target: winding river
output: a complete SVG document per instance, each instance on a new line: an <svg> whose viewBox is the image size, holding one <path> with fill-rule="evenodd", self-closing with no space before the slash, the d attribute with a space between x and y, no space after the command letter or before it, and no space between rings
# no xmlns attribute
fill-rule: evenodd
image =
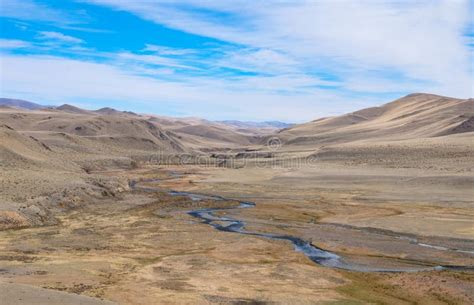
<svg viewBox="0 0 474 305"><path fill-rule="evenodd" d="M375 266L370 266L349 262L339 255L334 253L317 247L308 241L295 236L247 231L245 228L245 222L231 217L223 216L219 216L217 212L229 211L239 209L245 209L255 207L255 203L249 202L239 201L239 205L235 207L215 208L204 208L186 212L191 216L200 220L205 224L212 226L215 229L220 231L259 237L276 240L282 240L287 241L293 245L295 251L300 252L306 256L312 261L317 264L327 267L351 271L366 272L411 272L441 270L461 270L470 271L474 270L474 266L441 265L435 266L411 266L396 268L387 268ZM207 200L223 201L228 199L220 196L208 195L186 192L168 191L169 195L187 197L194 201ZM150 192L163 190L144 187L138 187L136 181L131 181L130 185L132 189L137 189ZM142 182L155 182L158 180L148 180Z"/></svg>

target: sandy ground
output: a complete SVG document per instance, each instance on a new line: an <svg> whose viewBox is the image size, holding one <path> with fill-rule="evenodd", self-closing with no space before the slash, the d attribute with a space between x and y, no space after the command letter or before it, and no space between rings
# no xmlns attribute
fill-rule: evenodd
<svg viewBox="0 0 474 305"><path fill-rule="evenodd" d="M66 293L58 291L47 289L38 288L33 286L23 285L4 283L0 283L0 304L9 305L36 304L61 305L67 304L70 305L83 305L87 304L94 305L112 305L117 303L92 298L75 294Z"/></svg>
<svg viewBox="0 0 474 305"><path fill-rule="evenodd" d="M175 197L162 192L149 194L137 191L125 194L121 199L101 199L92 204L63 213L56 225L0 232L0 275L3 282L39 287L98 298L122 304L342 304L374 303L393 304L470 304L473 300L473 273L449 271L385 274L338 271L316 265L285 242L216 231L186 214L191 209L209 206L232 206L237 202L194 202L185 197ZM394 214L393 199L374 202L365 200L366 191L341 184L339 188L308 188L307 171L248 169L214 169L191 166L165 169L150 168L125 172L111 172L106 175L125 175L130 179L158 178L158 182L145 184L151 187L169 188L224 195L228 197L256 201L257 208L236 211L234 216L247 221L249 228L256 231L286 233L312 240L316 245L347 256L353 262L386 266L447 264L472 265L472 255L451 250L445 251L414 245L402 237L417 238L427 243L441 245L454 249L473 250L473 239L454 230L443 235L424 235L415 227L394 232L358 226L357 222L369 217L383 223L386 217L403 214L404 201L400 201ZM440 226L452 222L458 231L463 227L450 216L438 221ZM421 215L445 208L441 202L437 208L416 210ZM453 215L465 216L463 204L458 204ZM287 179L303 176L289 185Z"/></svg>

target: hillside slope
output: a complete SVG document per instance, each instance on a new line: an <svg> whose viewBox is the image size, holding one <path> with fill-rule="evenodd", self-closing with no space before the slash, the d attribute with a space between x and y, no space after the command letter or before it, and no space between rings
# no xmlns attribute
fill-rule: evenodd
<svg viewBox="0 0 474 305"><path fill-rule="evenodd" d="M160 126L165 130L169 131L179 137L183 144L190 148L198 150L203 150L233 148L235 149L250 145L258 144L262 138L278 131L280 129L263 125L259 127L250 125L241 126L235 123L229 124L222 122L216 122L198 118L174 118L158 116L150 116L149 121Z"/></svg>
<svg viewBox="0 0 474 305"><path fill-rule="evenodd" d="M419 138L433 137L457 133L474 131L472 122L474 115L474 99L457 99L428 94L412 94L379 107L373 107L336 117L324 118L283 130L277 135L286 145L315 147L328 144L343 143L358 141L378 141L405 140Z"/></svg>
<svg viewBox="0 0 474 305"><path fill-rule="evenodd" d="M6 108L0 109L0 122L15 132L18 137L34 138L43 143L53 152L64 154L64 160L75 161L106 158L122 158L160 153L175 154L185 152L186 148L175 135L163 129L158 125L136 115L119 113L111 115L103 115L68 105L64 105L54 109L50 108L32 111L19 109Z"/></svg>

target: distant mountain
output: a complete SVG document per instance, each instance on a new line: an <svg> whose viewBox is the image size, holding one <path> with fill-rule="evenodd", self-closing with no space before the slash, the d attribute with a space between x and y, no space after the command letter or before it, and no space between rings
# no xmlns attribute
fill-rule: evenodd
<svg viewBox="0 0 474 305"><path fill-rule="evenodd" d="M48 107L46 106L45 106L31 102L24 100L16 99L4 98L0 98L0 105L5 106L20 108L24 109L33 110L44 108Z"/></svg>
<svg viewBox="0 0 474 305"><path fill-rule="evenodd" d="M64 104L60 106L55 108L56 109L65 112L79 114L89 114L93 113L93 112L76 107L68 104Z"/></svg>
<svg viewBox="0 0 474 305"><path fill-rule="evenodd" d="M118 111L115 109L109 107L105 107L100 109L94 111L94 112L105 115L116 115L120 113L120 111Z"/></svg>
<svg viewBox="0 0 474 305"><path fill-rule="evenodd" d="M120 111L109 107L105 107L94 111L93 112L104 115L129 115L138 116L136 113L128 111Z"/></svg>
<svg viewBox="0 0 474 305"><path fill-rule="evenodd" d="M212 125L213 123L222 124L234 128L242 130L249 129L286 129L294 126L295 124L281 122L279 121L266 121L262 122L244 121L232 120L210 121L200 118L191 117L181 118L166 117L153 115L152 118L155 123L166 125L181 125L180 127L192 125ZM46 108L55 109L65 112L79 114L94 114L94 113L102 115L126 115L139 116L138 114L128 111L120 111L109 107L105 107L94 111L85 110L68 104L64 104L60 106L50 106L42 105L24 100L5 98L0 98L0 106L5 106L33 110Z"/></svg>
<svg viewBox="0 0 474 305"><path fill-rule="evenodd" d="M228 120L224 120L222 121L217 121L215 122L227 125L228 125L239 128L273 128L282 129L291 127L295 125L295 124L281 122L279 121L272 121L256 122L248 121Z"/></svg>

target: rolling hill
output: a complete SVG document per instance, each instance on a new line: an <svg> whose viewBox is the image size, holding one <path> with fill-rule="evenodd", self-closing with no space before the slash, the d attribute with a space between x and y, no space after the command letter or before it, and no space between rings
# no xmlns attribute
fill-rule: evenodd
<svg viewBox="0 0 474 305"><path fill-rule="evenodd" d="M3 106L7 106L17 108L33 110L39 109L47 107L42 105L31 102L24 100L16 99L4 98L0 98L0 105Z"/></svg>
<svg viewBox="0 0 474 305"><path fill-rule="evenodd" d="M322 145L360 141L391 141L442 136L456 133L473 132L474 99L458 99L428 94L412 94L382 106L369 108L340 116L319 119L308 123L298 125L281 131L277 135L286 145L297 146L317 147Z"/></svg>

